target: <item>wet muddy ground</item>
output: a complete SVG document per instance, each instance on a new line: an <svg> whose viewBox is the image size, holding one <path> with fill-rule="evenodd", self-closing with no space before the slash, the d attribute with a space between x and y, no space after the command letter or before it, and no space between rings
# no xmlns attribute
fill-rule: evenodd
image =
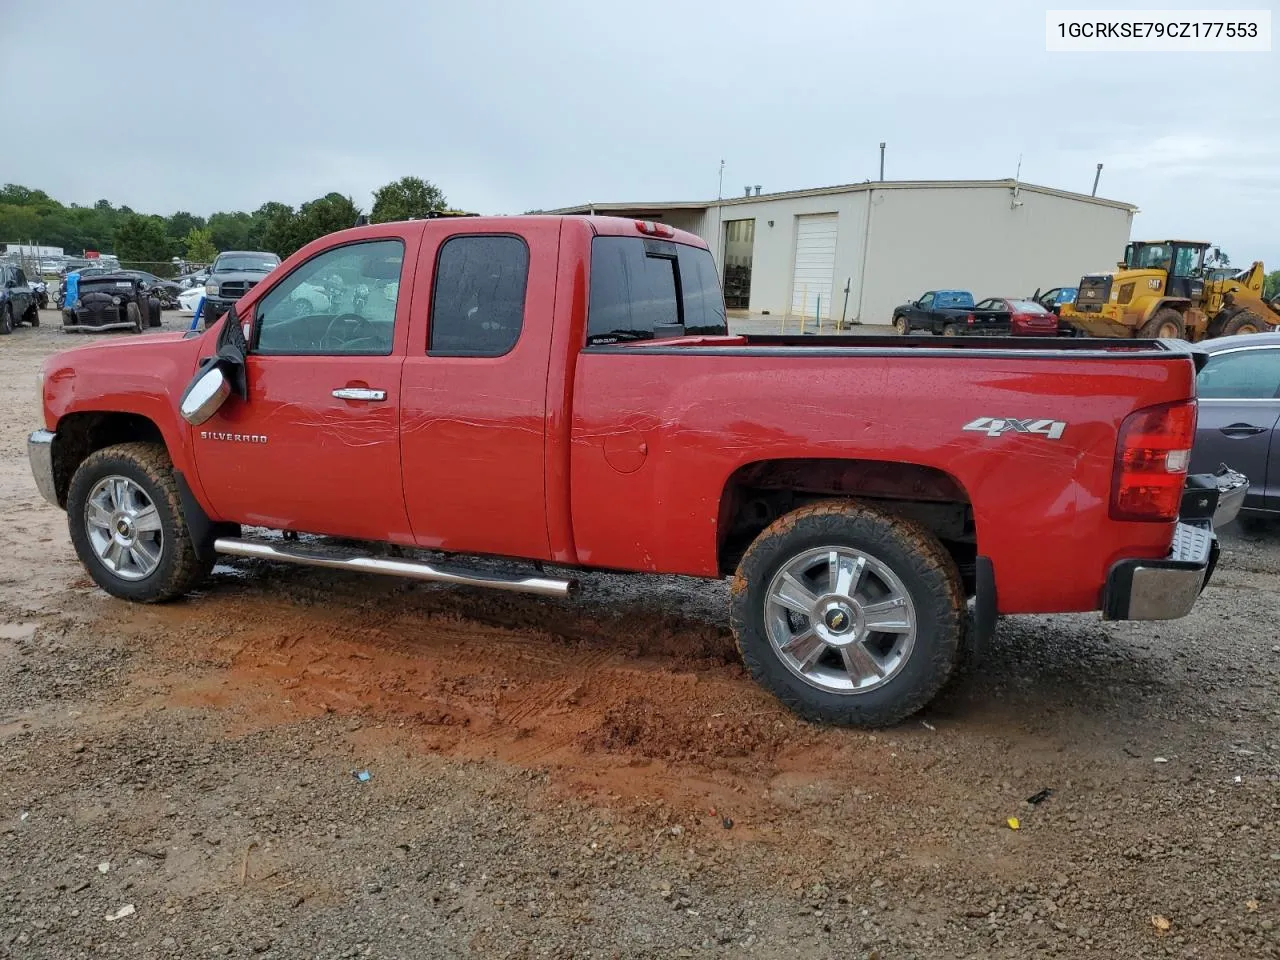
<svg viewBox="0 0 1280 960"><path fill-rule="evenodd" d="M223 563L200 595L162 608L127 605L96 590L74 558L62 514L40 500L26 466L25 434L39 424L34 375L43 356L76 343L46 311L43 327L0 338L0 546L0 957L739 957L1280 957L1280 533L1229 533L1221 568L1192 616L1176 623L1109 625L1087 616L1006 619L982 665L916 720L880 733L824 729L796 720L745 677L727 631L725 584L588 575L581 599L562 602L239 561Z"/></svg>

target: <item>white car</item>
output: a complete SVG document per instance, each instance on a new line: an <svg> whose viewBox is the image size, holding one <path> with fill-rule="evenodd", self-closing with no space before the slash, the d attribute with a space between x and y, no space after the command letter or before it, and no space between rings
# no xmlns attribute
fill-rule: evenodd
<svg viewBox="0 0 1280 960"><path fill-rule="evenodd" d="M181 310L186 312L193 313L200 301L205 295L205 287L199 284L181 292L178 298Z"/></svg>

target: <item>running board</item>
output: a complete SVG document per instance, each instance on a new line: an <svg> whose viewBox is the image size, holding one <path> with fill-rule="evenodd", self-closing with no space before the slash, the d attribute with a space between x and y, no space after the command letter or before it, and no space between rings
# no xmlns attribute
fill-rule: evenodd
<svg viewBox="0 0 1280 960"><path fill-rule="evenodd" d="M578 581L547 577L524 577L485 573L468 573L443 569L421 561L347 554L306 547L284 547L236 538L217 538L214 543L214 551L222 554L333 569L377 573L419 580L527 593L558 598L566 598L577 591Z"/></svg>

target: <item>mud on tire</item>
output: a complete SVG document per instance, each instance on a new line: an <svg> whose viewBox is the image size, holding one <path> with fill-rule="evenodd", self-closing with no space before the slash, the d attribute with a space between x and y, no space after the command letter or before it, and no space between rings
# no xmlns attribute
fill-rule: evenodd
<svg viewBox="0 0 1280 960"><path fill-rule="evenodd" d="M134 442L106 447L88 456L75 471L68 490L67 511L70 536L78 557L96 584L114 596L137 602L161 602L181 597L210 573L214 558L198 559L182 509L170 459L162 444ZM158 524L158 533L147 540L147 552L157 545L155 568L144 573L147 564L112 559L112 554L103 557L104 529L90 524L90 510L99 521L106 519L100 509L105 506L111 522L146 515L150 527ZM112 509L115 504L110 488L113 478L127 482L118 488L130 492L116 499L130 501L123 509ZM123 575L108 565L116 562ZM154 515L145 509L147 503L155 509Z"/></svg>
<svg viewBox="0 0 1280 960"><path fill-rule="evenodd" d="M966 610L962 581L953 558L927 529L915 522L846 500L830 500L804 507L779 518L756 539L743 558L734 577L731 594L731 623L743 660L753 677L795 712L810 720L843 725L874 727L896 724L928 704L950 678L960 656ZM846 593L853 603L845 603L840 588L852 582L855 574L860 578ZM897 604L897 623L883 609ZM820 643L805 639L806 625ZM871 628L880 624L897 632L881 632ZM812 562L811 573L793 575ZM901 629L910 621L910 634ZM811 656L812 663L796 665Z"/></svg>

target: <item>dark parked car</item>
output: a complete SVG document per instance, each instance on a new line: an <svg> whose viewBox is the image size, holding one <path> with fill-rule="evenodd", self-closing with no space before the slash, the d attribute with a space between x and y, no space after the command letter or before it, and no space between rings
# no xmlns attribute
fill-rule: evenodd
<svg viewBox="0 0 1280 960"><path fill-rule="evenodd" d="M63 309L63 330L94 332L117 330L130 330L139 334L147 327L160 327L162 323L160 299L156 296L149 283L132 271L120 271L80 277L76 300Z"/></svg>
<svg viewBox="0 0 1280 960"><path fill-rule="evenodd" d="M165 279L145 271L128 269L115 272L133 276L146 282L153 293L160 301L162 309L177 309L179 305L179 297L184 288L175 280Z"/></svg>
<svg viewBox="0 0 1280 960"><path fill-rule="evenodd" d="M1010 315L1006 312L995 310L977 310L971 292L958 290L928 291L918 299L899 306L894 310L893 325L896 332L906 334L922 329L934 334L949 336L973 335L1008 336L1011 332Z"/></svg>
<svg viewBox="0 0 1280 960"><path fill-rule="evenodd" d="M18 323L28 323L32 326L39 326L39 316L36 295L28 282L23 270L15 266L0 265L0 334L6 335L12 333Z"/></svg>
<svg viewBox="0 0 1280 960"><path fill-rule="evenodd" d="M203 321L205 328L213 323L250 289L263 279L281 263L280 258L276 254L268 252L228 251L219 254L210 268L210 274L205 284L205 304L203 310Z"/></svg>
<svg viewBox="0 0 1280 960"><path fill-rule="evenodd" d="M1191 467L1192 471L1211 472L1223 463L1244 474L1251 480L1243 511L1245 515L1280 517L1280 438L1276 437L1280 414L1280 333L1233 335L1204 341L1194 347L1208 359L1196 378L1199 410Z"/></svg>

